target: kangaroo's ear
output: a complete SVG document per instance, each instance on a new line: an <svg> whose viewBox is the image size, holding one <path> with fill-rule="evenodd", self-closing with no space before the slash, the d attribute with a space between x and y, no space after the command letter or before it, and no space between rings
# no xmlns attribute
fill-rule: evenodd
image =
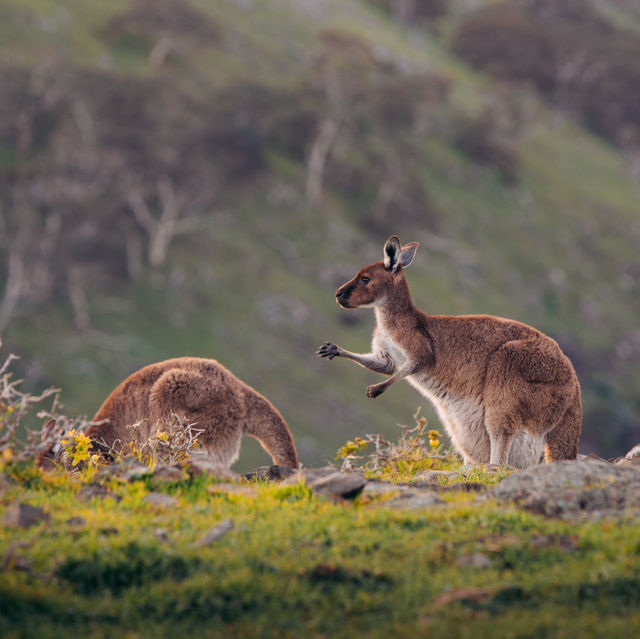
<svg viewBox="0 0 640 639"><path fill-rule="evenodd" d="M389 237L384 246L384 267L392 273L396 272L399 266L402 253L400 242L398 237L396 235Z"/></svg>
<svg viewBox="0 0 640 639"><path fill-rule="evenodd" d="M401 258L400 262L403 269L408 267L412 262L416 254L419 244L418 242L412 242L407 244L402 247Z"/></svg>

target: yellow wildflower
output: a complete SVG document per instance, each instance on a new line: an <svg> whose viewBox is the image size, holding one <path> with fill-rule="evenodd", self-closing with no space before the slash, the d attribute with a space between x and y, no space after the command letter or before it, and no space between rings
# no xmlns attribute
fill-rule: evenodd
<svg viewBox="0 0 640 639"><path fill-rule="evenodd" d="M75 429L73 429L62 442L69 456L72 461L72 465L75 466L81 462L86 461L90 458L90 454L89 450L91 446L91 441L89 437L83 433L76 433Z"/></svg>

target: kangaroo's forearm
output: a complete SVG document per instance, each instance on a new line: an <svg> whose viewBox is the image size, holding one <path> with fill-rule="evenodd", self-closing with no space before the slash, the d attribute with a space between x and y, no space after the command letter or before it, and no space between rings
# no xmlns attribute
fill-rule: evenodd
<svg viewBox="0 0 640 639"><path fill-rule="evenodd" d="M339 347L338 350L338 356L352 361L362 366L367 369L380 374L389 375L393 374L395 366L389 357L377 356L371 353L367 354L359 354L348 351Z"/></svg>

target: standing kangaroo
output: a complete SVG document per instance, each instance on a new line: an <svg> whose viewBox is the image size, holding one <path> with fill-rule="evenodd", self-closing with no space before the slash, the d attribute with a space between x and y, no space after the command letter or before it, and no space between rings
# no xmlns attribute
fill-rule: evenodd
<svg viewBox="0 0 640 639"><path fill-rule="evenodd" d="M239 456L242 435L246 434L257 438L276 464L295 469L299 464L293 437L282 415L266 398L236 377L216 360L191 357L181 357L146 366L129 377L115 389L100 408L86 434L97 446L123 450L133 440L144 441L170 421L174 413L203 431L197 438L215 460L229 467ZM134 433L127 427L140 422L140 428Z"/></svg>
<svg viewBox="0 0 640 639"><path fill-rule="evenodd" d="M336 291L337 303L344 308L374 307L377 321L370 354L354 354L330 342L322 345L315 354L327 358L342 357L353 361L372 371L389 376L386 381L367 387L367 397L374 398L386 391L393 383L404 378L434 404L454 446L463 456L465 464L489 463L524 468L539 462L543 451L547 462L576 458L582 423L581 391L577 376L571 363L554 340L535 329L519 322L487 315L447 316L428 315L414 306L403 270L412 263L419 244L414 242L401 246L398 238L392 235L385 244L383 260L366 267Z"/></svg>

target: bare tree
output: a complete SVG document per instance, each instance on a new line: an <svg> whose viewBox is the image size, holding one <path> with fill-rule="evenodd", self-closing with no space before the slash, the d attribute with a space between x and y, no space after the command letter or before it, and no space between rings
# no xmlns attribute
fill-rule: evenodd
<svg viewBox="0 0 640 639"><path fill-rule="evenodd" d="M133 189L126 196L127 203L140 227L146 232L149 238L148 254L149 264L154 268L161 268L166 262L169 246L176 236L192 233L200 229L200 220L194 216L188 216L188 211L184 194L177 195L171 179L162 178L156 181L154 197L158 203L158 212L154 215L148 202L139 189Z"/></svg>

